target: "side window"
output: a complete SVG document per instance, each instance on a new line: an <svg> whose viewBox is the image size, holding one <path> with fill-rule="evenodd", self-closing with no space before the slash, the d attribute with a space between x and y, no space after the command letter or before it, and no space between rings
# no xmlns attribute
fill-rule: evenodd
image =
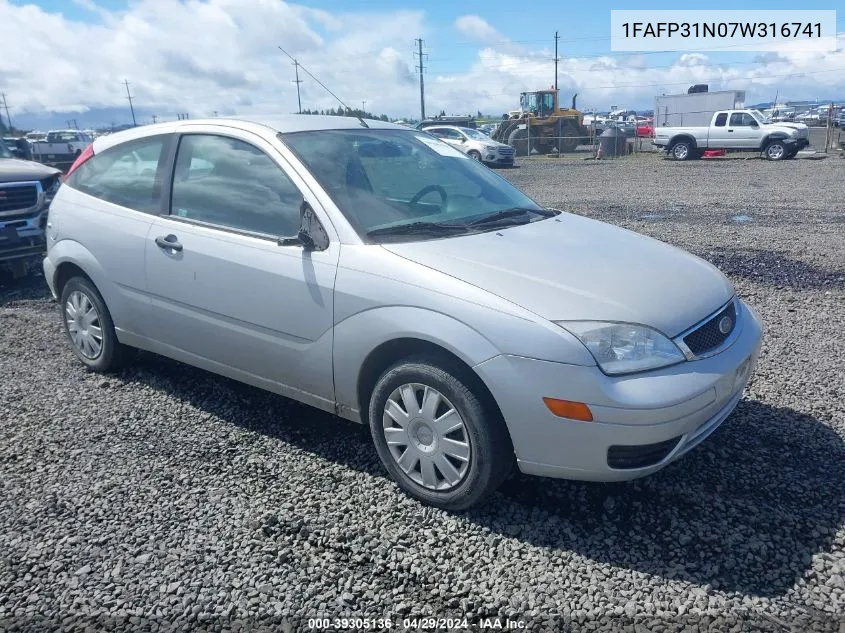
<svg viewBox="0 0 845 633"><path fill-rule="evenodd" d="M439 128L429 128L425 130L425 131L439 138L447 138L447 130Z"/></svg>
<svg viewBox="0 0 845 633"><path fill-rule="evenodd" d="M252 232L276 236L293 236L299 229L302 194L278 165L259 149L243 141L227 137L210 135L187 135L182 137L177 154L171 198L171 215Z"/></svg>
<svg viewBox="0 0 845 633"><path fill-rule="evenodd" d="M733 127L747 126L748 124L744 117L745 113L733 112L730 117L730 126ZM748 117L749 119L752 117Z"/></svg>
<svg viewBox="0 0 845 633"><path fill-rule="evenodd" d="M718 127L724 127L727 121L727 113L722 112L717 114L714 125Z"/></svg>
<svg viewBox="0 0 845 633"><path fill-rule="evenodd" d="M65 184L94 197L138 211L150 213L158 213L160 208L163 168L166 158L164 148L171 138L165 134L124 143L110 148L90 158L74 172Z"/></svg>

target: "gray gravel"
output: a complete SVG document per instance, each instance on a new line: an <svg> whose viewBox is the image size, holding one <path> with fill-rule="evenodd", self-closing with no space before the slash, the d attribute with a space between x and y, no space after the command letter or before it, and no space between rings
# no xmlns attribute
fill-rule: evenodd
<svg viewBox="0 0 845 633"><path fill-rule="evenodd" d="M766 162L754 159L676 164L652 155L617 161L538 160L501 172L543 203L603 219L687 248L723 267L741 295L761 313L768 329L758 371L736 413L703 445L659 474L628 484L603 485L513 477L487 506L460 516L426 508L402 495L384 475L365 428L210 374L148 355L119 375L104 377L84 372L63 341L57 313L39 278L0 286L0 630L308 630L308 616L393 617L401 630L403 616L466 616L473 630L483 616L521 618L531 630L743 631L845 631L845 253L845 160Z"/></svg>

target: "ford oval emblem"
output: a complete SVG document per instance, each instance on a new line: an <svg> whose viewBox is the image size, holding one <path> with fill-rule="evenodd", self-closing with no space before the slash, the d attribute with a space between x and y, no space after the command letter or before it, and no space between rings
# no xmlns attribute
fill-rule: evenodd
<svg viewBox="0 0 845 633"><path fill-rule="evenodd" d="M733 326L733 321L731 317L725 314L718 322L718 328L721 333L726 335L730 332Z"/></svg>

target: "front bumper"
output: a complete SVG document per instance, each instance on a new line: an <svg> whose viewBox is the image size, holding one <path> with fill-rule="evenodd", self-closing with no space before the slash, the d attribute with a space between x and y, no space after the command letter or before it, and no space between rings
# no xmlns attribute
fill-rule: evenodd
<svg viewBox="0 0 845 633"><path fill-rule="evenodd" d="M752 310L740 302L742 330L730 346L715 356L645 373L616 377L608 377L596 367L570 365L506 355L498 356L474 367L496 398L510 432L520 470L525 473L544 476L597 481L620 481L642 477L658 470L695 447L714 431L735 408L756 365L761 343L762 327L760 320ZM543 396L588 403L595 421L583 422L554 416L542 401ZM644 465L636 459L629 460L635 467L613 467L609 462L618 464L620 451L624 455L652 456L654 460Z"/></svg>
<svg viewBox="0 0 845 633"><path fill-rule="evenodd" d="M809 146L810 142L808 138L798 138L791 141L788 140L787 143L790 147L795 149L797 152L806 147Z"/></svg>
<svg viewBox="0 0 845 633"><path fill-rule="evenodd" d="M47 214L46 208L41 211L34 213L9 216L5 218L0 217L0 262L8 262L21 259L40 258L46 251L45 226Z"/></svg>

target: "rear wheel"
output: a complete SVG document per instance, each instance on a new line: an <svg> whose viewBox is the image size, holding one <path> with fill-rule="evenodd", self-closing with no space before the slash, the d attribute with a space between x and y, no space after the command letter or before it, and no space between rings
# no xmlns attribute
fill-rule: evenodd
<svg viewBox="0 0 845 633"><path fill-rule="evenodd" d="M98 372L105 372L121 368L132 357L132 349L123 345L118 341L110 314L102 297L93 284L87 278L76 276L67 281L62 290L60 302L65 330L74 353L77 357L88 369Z"/></svg>
<svg viewBox="0 0 845 633"><path fill-rule="evenodd" d="M671 149L670 152L673 158L680 161L688 160L693 158L694 149L691 143L687 141L679 141L674 144Z"/></svg>
<svg viewBox="0 0 845 633"><path fill-rule="evenodd" d="M369 403L369 418L372 436L381 461L402 490L424 503L450 510L463 510L479 503L495 491L511 471L513 464L513 450L503 421L497 411L487 403L475 380L459 368L436 358L421 356L400 361L385 372L376 384Z"/></svg>
<svg viewBox="0 0 845 633"><path fill-rule="evenodd" d="M559 142L558 147L560 153L565 153L574 152L581 142L581 138L576 128L571 125L564 125L562 128L562 137Z"/></svg>

